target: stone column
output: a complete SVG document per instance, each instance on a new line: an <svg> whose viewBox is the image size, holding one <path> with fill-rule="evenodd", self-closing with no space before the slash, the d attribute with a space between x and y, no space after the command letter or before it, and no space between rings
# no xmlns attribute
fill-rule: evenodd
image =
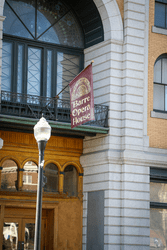
<svg viewBox="0 0 167 250"><path fill-rule="evenodd" d="M121 181L121 245L121 250L136 250L149 249L150 242L149 215L149 167L145 159L145 149L149 147L146 127L147 129L147 120L146 116L147 104L146 100L147 98L147 86L148 40L148 28L149 0L124 0L124 35L123 58L123 69L122 92L122 158Z"/></svg>

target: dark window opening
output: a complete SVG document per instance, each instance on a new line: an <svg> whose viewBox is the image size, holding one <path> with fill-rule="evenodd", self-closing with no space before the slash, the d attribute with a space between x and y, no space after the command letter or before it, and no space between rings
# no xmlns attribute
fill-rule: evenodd
<svg viewBox="0 0 167 250"><path fill-rule="evenodd" d="M2 53L2 91L11 92L35 96L53 97L61 91L83 68L83 52L84 42L82 30L77 19L70 8L69 8L60 1L54 4L52 1L44 1L32 0L20 1L6 0L4 10L4 14L6 18L4 22L4 33ZM69 87L60 96L61 99L69 99ZM22 101L18 99L17 102Z"/></svg>
<svg viewBox="0 0 167 250"><path fill-rule="evenodd" d="M52 163L50 163L45 167L45 171L44 175L45 175L47 179L46 178L46 183L44 187L44 191L47 192L58 192L58 169L56 165Z"/></svg>
<svg viewBox="0 0 167 250"><path fill-rule="evenodd" d="M156 0L155 3L155 14L154 23L156 27L158 27L166 29L167 27L167 1L165 0Z"/></svg>
<svg viewBox="0 0 167 250"><path fill-rule="evenodd" d="M165 169L155 168L151 168L150 173L150 225L150 250L152 250L156 248L162 249L166 249L167 245L167 170Z"/></svg>
<svg viewBox="0 0 167 250"><path fill-rule="evenodd" d="M77 196L78 194L78 175L77 171L75 167L71 165L70 165L66 167L64 171L64 193L67 193L69 197L70 196Z"/></svg>

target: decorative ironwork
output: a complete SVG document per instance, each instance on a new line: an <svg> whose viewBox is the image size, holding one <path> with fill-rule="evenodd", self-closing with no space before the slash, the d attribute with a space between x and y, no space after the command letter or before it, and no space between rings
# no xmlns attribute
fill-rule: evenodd
<svg viewBox="0 0 167 250"><path fill-rule="evenodd" d="M27 90L28 94L35 95L40 95L40 90L41 72L41 50L37 48L30 48L32 47L28 48L28 73Z"/></svg>
<svg viewBox="0 0 167 250"><path fill-rule="evenodd" d="M10 91L11 89L11 66L12 50L12 44L7 42L3 42L2 60L2 89L4 89L6 91Z"/></svg>
<svg viewBox="0 0 167 250"><path fill-rule="evenodd" d="M70 123L70 101L66 100L51 98L32 95L28 95L17 93L10 92L6 91L2 91L1 94L1 105L0 113L2 114L16 116L34 118L40 119L42 113L43 113L46 119L51 120L62 122ZM91 121L85 124L86 125L96 126L103 127L107 127L108 125L108 106L97 104L96 103L94 108L95 112L95 121Z"/></svg>

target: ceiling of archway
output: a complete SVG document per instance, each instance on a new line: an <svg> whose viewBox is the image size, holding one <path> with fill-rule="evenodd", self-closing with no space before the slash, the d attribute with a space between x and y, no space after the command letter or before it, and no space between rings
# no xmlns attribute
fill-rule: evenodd
<svg viewBox="0 0 167 250"><path fill-rule="evenodd" d="M70 5L75 12L83 28L84 33L85 37L85 48L87 48L100 42L104 41L104 34L102 22L101 18L96 6L93 1L94 0L63 0L67 5L71 4Z"/></svg>

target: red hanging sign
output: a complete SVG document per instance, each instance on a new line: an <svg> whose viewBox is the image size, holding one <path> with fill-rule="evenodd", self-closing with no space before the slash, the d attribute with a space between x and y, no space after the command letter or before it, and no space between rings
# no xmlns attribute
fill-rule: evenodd
<svg viewBox="0 0 167 250"><path fill-rule="evenodd" d="M69 85L70 87L70 95L71 115L71 128L73 128L77 126L87 122L91 120L95 120L94 113L94 106L93 85L93 79L92 68L92 64L90 64L77 76L71 81Z"/></svg>

